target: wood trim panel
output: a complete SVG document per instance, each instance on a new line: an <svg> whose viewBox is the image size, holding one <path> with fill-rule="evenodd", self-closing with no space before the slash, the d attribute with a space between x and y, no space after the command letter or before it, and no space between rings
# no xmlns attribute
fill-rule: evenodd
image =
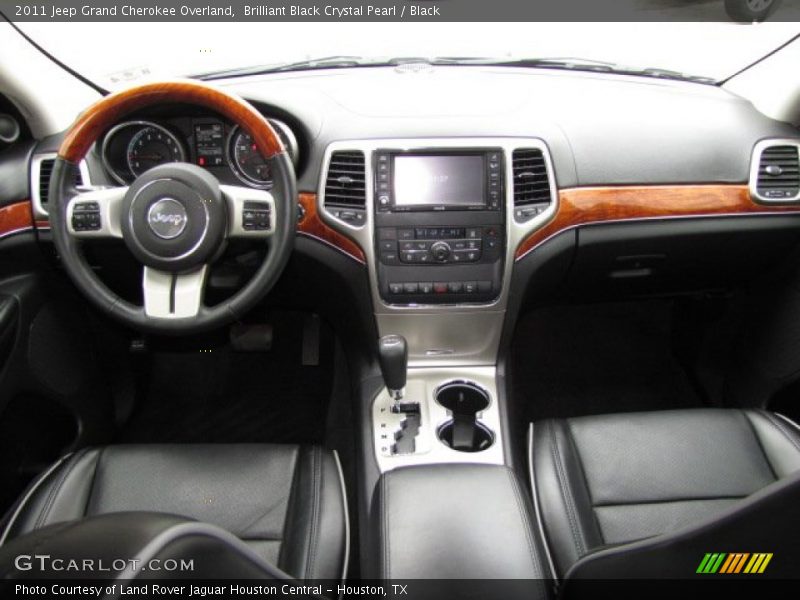
<svg viewBox="0 0 800 600"><path fill-rule="evenodd" d="M800 205L795 206L758 204L752 200L747 185L685 185L681 186L634 186L578 188L560 190L558 210L552 219L525 239L516 250L515 259L520 259L548 239L563 231L584 224L660 218L698 217L722 215L775 214L800 212Z"/></svg>
<svg viewBox="0 0 800 600"><path fill-rule="evenodd" d="M32 229L34 224L32 210L32 206L30 200L24 200L0 207L0 238L4 237L23 230Z"/></svg>
<svg viewBox="0 0 800 600"><path fill-rule="evenodd" d="M104 131L135 110L163 103L186 103L204 107L217 112L238 124L251 134L257 146L266 158L284 151L283 144L266 118L247 102L222 90L198 82L188 81L172 81L141 85L106 96L83 112L70 128L58 152L59 157L74 163L79 162Z"/></svg>
<svg viewBox="0 0 800 600"><path fill-rule="evenodd" d="M299 221L297 231L304 234L321 240L340 250L362 264L366 261L364 253L360 246L355 242L331 228L322 221L317 209L317 194L300 192L299 201L304 210L304 217Z"/></svg>

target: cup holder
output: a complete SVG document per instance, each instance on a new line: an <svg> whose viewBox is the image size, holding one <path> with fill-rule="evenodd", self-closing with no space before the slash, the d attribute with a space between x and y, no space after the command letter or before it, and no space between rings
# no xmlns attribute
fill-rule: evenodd
<svg viewBox="0 0 800 600"><path fill-rule="evenodd" d="M440 426L437 431L438 438L446 445L454 450L462 452L479 452L490 447L494 440L494 433L483 424L477 421L477 414L489 406L490 400L487 392L476 385L468 382L453 382L444 385L436 392L436 401L452 414L452 418Z"/></svg>

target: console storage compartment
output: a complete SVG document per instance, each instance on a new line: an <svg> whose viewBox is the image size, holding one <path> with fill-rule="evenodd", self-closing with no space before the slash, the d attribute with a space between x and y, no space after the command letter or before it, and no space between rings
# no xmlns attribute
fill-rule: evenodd
<svg viewBox="0 0 800 600"><path fill-rule="evenodd" d="M503 592L503 597L524 597L530 600L547 597L549 571L528 498L515 473L506 466L470 464L435 464L394 469L382 475L376 489L373 508L377 523L375 529L379 577L400 580L434 579L445 580L463 580L493 579L519 580Z"/></svg>

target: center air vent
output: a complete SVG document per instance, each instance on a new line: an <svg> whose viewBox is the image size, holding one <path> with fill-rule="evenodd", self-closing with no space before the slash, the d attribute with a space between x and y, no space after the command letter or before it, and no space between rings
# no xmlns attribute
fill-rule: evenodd
<svg viewBox="0 0 800 600"><path fill-rule="evenodd" d="M543 212L549 207L552 201L551 191L546 162L543 153L540 149L518 149L513 152L512 158L514 210L517 220L524 220L534 217Z"/></svg>
<svg viewBox="0 0 800 600"><path fill-rule="evenodd" d="M356 224L363 224L365 217L366 193L365 156L361 151L343 150L345 151L335 151L331 154L324 191L324 204L326 209L332 216Z"/></svg>
<svg viewBox="0 0 800 600"><path fill-rule="evenodd" d="M800 162L797 145L775 145L766 147L761 154L758 170L756 190L759 197L768 200L774 200L795 199L800 193Z"/></svg>

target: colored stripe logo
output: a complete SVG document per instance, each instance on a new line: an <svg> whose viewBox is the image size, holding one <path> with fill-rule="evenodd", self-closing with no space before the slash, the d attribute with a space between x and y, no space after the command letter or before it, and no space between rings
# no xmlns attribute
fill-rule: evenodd
<svg viewBox="0 0 800 600"><path fill-rule="evenodd" d="M696 571L699 574L763 574L767 566L773 557L773 553L706 553Z"/></svg>

